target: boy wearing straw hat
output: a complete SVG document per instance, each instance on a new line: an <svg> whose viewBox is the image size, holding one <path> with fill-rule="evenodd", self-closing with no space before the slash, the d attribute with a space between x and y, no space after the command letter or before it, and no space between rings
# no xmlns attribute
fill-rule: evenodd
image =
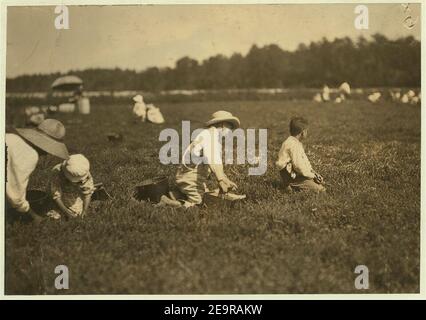
<svg viewBox="0 0 426 320"><path fill-rule="evenodd" d="M177 200L178 196L172 193L170 198L166 196L162 196L160 204L168 205L174 207L182 207L186 208L202 204L204 194L206 191L206 183L211 173L215 176L221 190L224 194L238 186L228 178L224 172L222 161L222 143L221 138L240 126L240 120L227 111L218 111L212 114L212 119L206 122L206 128L199 133L183 154L182 163L177 172L175 179L178 192L184 196ZM192 161L192 156L200 161ZM191 161L186 160L191 155Z"/></svg>
<svg viewBox="0 0 426 320"><path fill-rule="evenodd" d="M70 217L84 216L87 212L91 201L91 197L95 189L93 179L90 173L90 162L86 157L80 154L75 154L68 157L70 158L57 165L51 171L52 175L49 188L49 192L56 205L58 210L52 210L47 215L57 220L64 214Z"/></svg>
<svg viewBox="0 0 426 320"><path fill-rule="evenodd" d="M36 128L16 128L16 133L7 133L5 138L6 142L6 152L7 156L6 161L7 172L6 181L6 197L8 206L18 212L24 214L24 217L28 217L37 222L43 219L35 213L31 208L29 203L26 198L26 192L30 176L35 169L40 156L50 154L65 160L69 157L67 147L62 141L65 135L65 128L62 123L54 119L46 119Z"/></svg>
<svg viewBox="0 0 426 320"><path fill-rule="evenodd" d="M308 121L301 117L296 117L290 120L290 135L283 143L279 152L276 164L278 168L285 187L288 191L307 191L320 192L325 191L323 184L323 177L314 171L306 155L301 141L307 137L308 131Z"/></svg>

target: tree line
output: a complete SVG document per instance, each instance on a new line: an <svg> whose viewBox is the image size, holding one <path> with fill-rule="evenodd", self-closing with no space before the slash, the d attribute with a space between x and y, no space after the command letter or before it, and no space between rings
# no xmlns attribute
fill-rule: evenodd
<svg viewBox="0 0 426 320"><path fill-rule="evenodd" d="M300 44L295 51L282 50L278 45L272 44L260 47L254 44L246 55L235 53L229 57L222 55L213 56L200 62L187 56L177 60L174 68L163 68L151 67L139 72L133 70L111 69L98 69L72 70L66 74L73 74L83 78L85 90L139 90L153 92L180 89L214 89L259 88L306 87L336 86L346 80L354 87L420 87L421 71L421 63L420 42L411 36L392 40L380 34L375 34L368 40L362 36L355 41L348 37L340 38L330 41L325 38L309 44ZM25 75L7 79L6 88L8 92L28 92L49 90L52 83L61 73Z"/></svg>

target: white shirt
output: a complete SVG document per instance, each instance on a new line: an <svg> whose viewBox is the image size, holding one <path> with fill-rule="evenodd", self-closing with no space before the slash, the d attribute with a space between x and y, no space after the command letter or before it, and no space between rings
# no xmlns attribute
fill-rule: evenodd
<svg viewBox="0 0 426 320"><path fill-rule="evenodd" d="M145 104L146 103L140 102L136 102L134 105L133 109L133 113L137 116L140 117L144 117L146 116L146 112L147 108Z"/></svg>
<svg viewBox="0 0 426 320"><path fill-rule="evenodd" d="M220 135L218 130L214 127L209 127L211 128L203 129L199 132L185 151L182 158L182 162L187 165L189 160L191 160L190 164L200 164L200 161L205 164L215 164L222 165L222 143ZM192 156L189 158L188 152Z"/></svg>
<svg viewBox="0 0 426 320"><path fill-rule="evenodd" d="M208 171L213 170L218 180L223 179L225 175L223 171L222 156L222 145L221 136L215 127L209 127L211 128L203 129L197 133L192 142L187 148L183 154L182 161L183 166L191 172L201 170L207 165L209 169Z"/></svg>
<svg viewBox="0 0 426 320"><path fill-rule="evenodd" d="M6 197L10 205L18 211L21 212L29 212L30 206L26 198L26 191L31 173L35 170L39 157L37 151L27 143L19 136L15 134L8 133L5 138L7 149L7 166L6 189Z"/></svg>
<svg viewBox="0 0 426 320"><path fill-rule="evenodd" d="M290 163L291 167L291 170L295 172L299 175L309 178L314 178L315 176L311 165L305 153L302 143L296 138L290 135L283 143L278 155L278 161L275 163L280 170L286 168Z"/></svg>

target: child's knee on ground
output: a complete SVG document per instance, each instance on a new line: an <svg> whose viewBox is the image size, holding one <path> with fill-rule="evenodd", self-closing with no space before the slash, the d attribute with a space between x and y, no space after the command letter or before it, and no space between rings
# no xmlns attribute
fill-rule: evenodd
<svg viewBox="0 0 426 320"><path fill-rule="evenodd" d="M304 181L299 183L291 184L291 186L294 190L299 191L314 192L318 193L327 191L326 190L326 188L322 185L315 182L315 181L311 179L307 179Z"/></svg>

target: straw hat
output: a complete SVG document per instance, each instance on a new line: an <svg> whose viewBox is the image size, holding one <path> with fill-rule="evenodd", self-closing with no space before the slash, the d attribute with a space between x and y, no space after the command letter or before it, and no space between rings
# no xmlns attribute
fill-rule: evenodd
<svg viewBox="0 0 426 320"><path fill-rule="evenodd" d="M206 122L206 126L210 126L215 124L224 122L228 122L232 124L234 129L238 128L240 125L240 121L237 117L233 116L230 112L220 110L212 114L212 119Z"/></svg>
<svg viewBox="0 0 426 320"><path fill-rule="evenodd" d="M62 141L65 135L65 128L61 122L57 120L53 119L46 119L38 125L38 127L34 129L30 128L16 128L17 133L23 138L46 152L50 154L58 157L64 159L68 159L69 157L68 151L66 145Z"/></svg>
<svg viewBox="0 0 426 320"><path fill-rule="evenodd" d="M142 103L143 102L143 98L142 95L135 95L137 96L133 97L133 100L136 102Z"/></svg>
<svg viewBox="0 0 426 320"><path fill-rule="evenodd" d="M89 174L90 170L90 163L88 159L84 155L80 154L75 154L70 156L68 160L65 160L62 164L62 171L67 179L73 182L79 182L86 179Z"/></svg>

